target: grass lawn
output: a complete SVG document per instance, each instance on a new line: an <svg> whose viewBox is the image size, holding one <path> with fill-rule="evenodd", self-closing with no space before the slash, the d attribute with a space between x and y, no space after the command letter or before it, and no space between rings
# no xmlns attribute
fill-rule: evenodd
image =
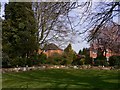
<svg viewBox="0 0 120 90"><path fill-rule="evenodd" d="M106 70L88 70L64 69L49 69L45 70L39 70L33 71L21 72L15 73L17 72L5 73L2 76L2 87L5 88L89 88L93 89L97 88L101 88L105 89L109 88L115 88L112 90L118 90L119 87L120 89L120 81L119 83L120 78L118 72L120 71L110 70L112 71Z"/></svg>

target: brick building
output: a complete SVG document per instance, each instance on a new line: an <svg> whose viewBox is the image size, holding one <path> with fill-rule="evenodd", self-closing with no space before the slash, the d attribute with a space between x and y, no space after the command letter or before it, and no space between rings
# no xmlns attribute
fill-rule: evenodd
<svg viewBox="0 0 120 90"><path fill-rule="evenodd" d="M39 49L38 52L40 55L41 53L42 52L47 55L47 57L51 56L56 53L58 54L62 54L63 52L63 50L61 49L56 45L52 43L51 43L47 45L45 45L44 50Z"/></svg>

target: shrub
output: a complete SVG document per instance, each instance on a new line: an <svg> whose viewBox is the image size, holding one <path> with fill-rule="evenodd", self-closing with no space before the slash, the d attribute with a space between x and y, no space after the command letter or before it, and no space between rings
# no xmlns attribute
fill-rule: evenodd
<svg viewBox="0 0 120 90"><path fill-rule="evenodd" d="M82 59L78 57L77 56L75 60L75 57L72 63L72 65L80 65L81 64L80 60Z"/></svg>
<svg viewBox="0 0 120 90"><path fill-rule="evenodd" d="M120 56L112 56L109 58L109 62L110 66L118 66L116 67L120 68Z"/></svg>
<svg viewBox="0 0 120 90"><path fill-rule="evenodd" d="M105 63L106 61L105 60L97 59L95 60L95 64L93 65L97 66L101 65L102 67L104 65L105 67Z"/></svg>
<svg viewBox="0 0 120 90"><path fill-rule="evenodd" d="M62 64L63 60L64 60L62 55L58 54L59 53L56 53L52 54L52 56L48 57L47 62L47 64L51 64L58 65Z"/></svg>
<svg viewBox="0 0 120 90"><path fill-rule="evenodd" d="M76 59L76 55L74 54L69 53L69 54L64 52L62 55L58 54L59 53L54 53L52 56L48 57L47 62L47 64L62 65L68 65L72 64L73 60Z"/></svg>
<svg viewBox="0 0 120 90"><path fill-rule="evenodd" d="M30 62L28 61L29 64L31 61L31 65L37 65L42 64L46 64L47 57L43 52L42 54L34 53L32 57Z"/></svg>
<svg viewBox="0 0 120 90"><path fill-rule="evenodd" d="M85 63L85 58L81 58L80 63L82 65L86 64Z"/></svg>
<svg viewBox="0 0 120 90"><path fill-rule="evenodd" d="M90 55L86 55L85 58L85 64L92 64L92 57L91 59Z"/></svg>
<svg viewBox="0 0 120 90"><path fill-rule="evenodd" d="M15 58L11 58L9 59L10 63L11 68L12 67L16 67L18 64L18 66L22 66L22 67L26 65L27 61L27 59L26 58L16 57Z"/></svg>
<svg viewBox="0 0 120 90"><path fill-rule="evenodd" d="M23 67L27 65L30 66L42 64L46 64L46 62L47 58L45 54L32 53L34 54L28 57L29 58L26 57L22 58L24 57L20 57L18 56L9 58L6 54L4 55L3 53L2 67L6 68L5 67L7 68L8 67L16 67L17 65Z"/></svg>
<svg viewBox="0 0 120 90"><path fill-rule="evenodd" d="M47 62L47 58L46 54L42 53L44 54L41 54L39 58L40 60L40 64L46 64Z"/></svg>
<svg viewBox="0 0 120 90"><path fill-rule="evenodd" d="M11 67L9 59L9 56L5 53L3 53L2 56L2 67L5 68Z"/></svg>

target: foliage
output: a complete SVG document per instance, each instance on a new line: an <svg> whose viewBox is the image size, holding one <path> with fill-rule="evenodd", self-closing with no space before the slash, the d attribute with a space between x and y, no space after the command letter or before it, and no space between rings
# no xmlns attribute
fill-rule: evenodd
<svg viewBox="0 0 120 90"><path fill-rule="evenodd" d="M68 53L73 51L72 48L71 44L69 44L64 50L64 52Z"/></svg>
<svg viewBox="0 0 120 90"><path fill-rule="evenodd" d="M38 44L36 34L37 28L36 30L36 25L34 15L34 13L32 9L32 5L31 3L23 2L17 3L19 2L12 3L14 2L9 2L9 3L5 5L5 20L3 21L2 38L3 53L5 53L9 58L9 62L10 60L11 65L20 64L17 62L24 62L23 66L25 64L26 64L27 59L29 60L34 52L34 51L38 49ZM3 58L3 63L4 61L4 56Z"/></svg>
<svg viewBox="0 0 120 90"><path fill-rule="evenodd" d="M64 50L65 53L64 53L66 57L66 63L67 65L72 64L73 60L76 59L76 54L73 50L71 44L69 44Z"/></svg>
<svg viewBox="0 0 120 90"><path fill-rule="evenodd" d="M61 54L55 53L51 55L53 56L49 56L47 59L47 62L45 63L49 64L60 65L68 65L72 64L73 60L76 59L76 55L75 54L70 52L68 53L65 52Z"/></svg>
<svg viewBox="0 0 120 90"><path fill-rule="evenodd" d="M38 64L46 64L47 58L46 54L42 53L43 54L39 55L39 59L38 57L39 61Z"/></svg>
<svg viewBox="0 0 120 90"><path fill-rule="evenodd" d="M85 64L85 59L83 58L80 60L80 64L83 65Z"/></svg>
<svg viewBox="0 0 120 90"><path fill-rule="evenodd" d="M47 64L60 65L68 65L66 64L70 63L68 59L68 55L65 53L64 53L61 55L57 53L54 53L52 56L48 57L47 62Z"/></svg>
<svg viewBox="0 0 120 90"><path fill-rule="evenodd" d="M78 54L80 54L78 55L82 54L82 50L79 50Z"/></svg>
<svg viewBox="0 0 120 90"><path fill-rule="evenodd" d="M120 68L120 56L114 56L116 55L112 56L109 58L109 62L110 66L118 66L116 67Z"/></svg>
<svg viewBox="0 0 120 90"><path fill-rule="evenodd" d="M11 59L10 62L11 67L16 67L17 65L20 66L25 67L27 64L27 60L29 59L25 58L16 57L16 58Z"/></svg>
<svg viewBox="0 0 120 90"><path fill-rule="evenodd" d="M46 64L47 56L43 53L39 54L36 52L35 51L31 58L30 57L27 61L27 65L31 66L35 65Z"/></svg>
<svg viewBox="0 0 120 90"><path fill-rule="evenodd" d="M106 58L103 54L105 52L100 48L98 48L97 53L97 58L95 60L95 65L101 65L104 66L102 65L106 66L107 65Z"/></svg>
<svg viewBox="0 0 120 90"><path fill-rule="evenodd" d="M90 52L88 48L82 48L84 49L79 51L79 55L82 55L80 56L84 55L85 57L84 56L85 61L84 59L84 64L91 64L92 62L92 58L90 58ZM82 61L81 60L81 62L82 62Z"/></svg>
<svg viewBox="0 0 120 90"><path fill-rule="evenodd" d="M80 61L81 59L77 57L75 57L77 58L73 60L72 65L81 65Z"/></svg>
<svg viewBox="0 0 120 90"><path fill-rule="evenodd" d="M51 57L50 55L47 60L47 62L48 64L59 65L61 64L63 59L62 60L62 55L61 55L57 53L53 53Z"/></svg>
<svg viewBox="0 0 120 90"><path fill-rule="evenodd" d="M6 53L2 53L2 67L5 68L6 66L6 68L10 67L10 61L9 57Z"/></svg>
<svg viewBox="0 0 120 90"><path fill-rule="evenodd" d="M95 67L96 66L100 66L98 65L103 66L107 66L107 62L104 60L99 59L95 59L94 62Z"/></svg>

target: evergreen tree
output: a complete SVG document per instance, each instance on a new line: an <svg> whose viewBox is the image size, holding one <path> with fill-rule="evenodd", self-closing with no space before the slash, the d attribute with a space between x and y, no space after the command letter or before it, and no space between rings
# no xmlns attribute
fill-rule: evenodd
<svg viewBox="0 0 120 90"><path fill-rule="evenodd" d="M67 60L66 61L67 64L71 64L72 63L75 58L76 60L76 56L75 53L72 48L71 44L69 44L64 50L64 51L66 55Z"/></svg>
<svg viewBox="0 0 120 90"><path fill-rule="evenodd" d="M78 54L81 54L82 52L82 50L79 50Z"/></svg>
<svg viewBox="0 0 120 90"><path fill-rule="evenodd" d="M71 44L69 44L64 50L66 53L73 52Z"/></svg>
<svg viewBox="0 0 120 90"><path fill-rule="evenodd" d="M105 51L100 48L98 48L97 53L97 57L95 63L97 65L107 65L106 60L106 58L103 54L104 52Z"/></svg>
<svg viewBox="0 0 120 90"><path fill-rule="evenodd" d="M91 64L91 60L92 61L90 57L90 52L88 48L83 48L83 50L78 52L80 53L80 54L85 56L85 64Z"/></svg>
<svg viewBox="0 0 120 90"><path fill-rule="evenodd" d="M3 48L3 53L6 54L4 55L9 57L7 59L11 62L9 63L13 62L13 61L18 59L18 62L21 58L25 61L23 62L25 65L27 61L25 60L29 60L27 59L32 57L31 56L38 47L38 44L36 34L37 30L36 28L36 24L34 16L34 13L32 9L32 3L24 2L9 2L9 4L6 4L5 7L5 20L3 22L3 29L2 34L3 42L2 40ZM4 60L5 56L4 58L3 56L3 62ZM15 62L14 66L16 64Z"/></svg>

